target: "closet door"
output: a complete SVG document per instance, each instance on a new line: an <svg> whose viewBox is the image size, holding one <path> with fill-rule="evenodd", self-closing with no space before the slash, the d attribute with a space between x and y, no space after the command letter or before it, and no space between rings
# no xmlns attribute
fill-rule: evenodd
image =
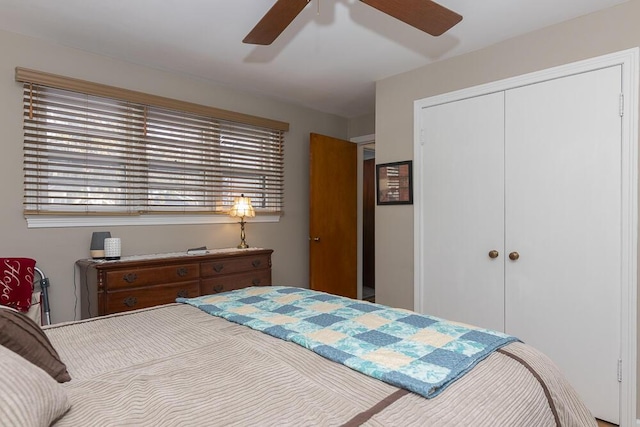
<svg viewBox="0 0 640 427"><path fill-rule="evenodd" d="M620 351L621 224L621 120L619 110L621 87L621 67L616 66L506 91L505 253L518 253L518 260L506 259L505 305L506 309L506 331L547 354L557 364L583 398L595 416L617 424L619 419L619 384L617 380L617 367Z"/></svg>
<svg viewBox="0 0 640 427"><path fill-rule="evenodd" d="M448 319L499 330L504 330L504 221L503 185L504 179L504 94L500 92L426 108L422 113L423 134L421 199L425 201L423 225L424 239L423 261L425 274L423 308L426 313ZM496 258L489 257L489 251L496 251Z"/></svg>

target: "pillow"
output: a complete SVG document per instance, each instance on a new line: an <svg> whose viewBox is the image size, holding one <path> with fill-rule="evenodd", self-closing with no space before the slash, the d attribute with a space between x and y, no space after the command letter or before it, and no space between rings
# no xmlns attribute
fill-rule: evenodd
<svg viewBox="0 0 640 427"><path fill-rule="evenodd" d="M28 311L31 305L32 291L33 293L34 270L36 261L29 258L0 258L0 304L12 307L24 312Z"/></svg>
<svg viewBox="0 0 640 427"><path fill-rule="evenodd" d="M0 346L0 403L0 425L13 426L48 426L65 414L70 407L70 403L64 388L41 369L4 347Z"/></svg>
<svg viewBox="0 0 640 427"><path fill-rule="evenodd" d="M59 382L65 382L71 379L65 364L61 361L57 352L44 332L35 322L23 313L5 307L0 309L0 345L16 353L35 365L41 368ZM0 376L7 374L0 371Z"/></svg>

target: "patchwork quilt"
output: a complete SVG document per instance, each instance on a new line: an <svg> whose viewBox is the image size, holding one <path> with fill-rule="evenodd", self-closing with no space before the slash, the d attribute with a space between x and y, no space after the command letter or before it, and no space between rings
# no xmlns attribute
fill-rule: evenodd
<svg viewBox="0 0 640 427"><path fill-rule="evenodd" d="M300 345L322 356L395 386L409 390L428 398L434 397L495 350L518 339L502 333L449 321L409 311L295 287L267 286L249 288L188 299L178 297L177 301L195 306L208 313Z"/></svg>

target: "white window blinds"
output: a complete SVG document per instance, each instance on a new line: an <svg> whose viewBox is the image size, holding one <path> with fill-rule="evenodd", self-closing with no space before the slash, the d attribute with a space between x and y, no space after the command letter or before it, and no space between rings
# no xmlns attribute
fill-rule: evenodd
<svg viewBox="0 0 640 427"><path fill-rule="evenodd" d="M87 215L165 213L225 213L230 208L234 198L241 194L250 197L257 213L281 213L283 208L284 174L284 130L218 118L212 115L85 93L24 82L24 156L25 214L82 214Z"/></svg>

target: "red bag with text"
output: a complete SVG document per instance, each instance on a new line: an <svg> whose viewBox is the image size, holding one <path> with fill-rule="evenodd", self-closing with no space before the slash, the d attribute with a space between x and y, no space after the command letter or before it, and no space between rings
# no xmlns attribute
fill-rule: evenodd
<svg viewBox="0 0 640 427"><path fill-rule="evenodd" d="M31 305L31 300L34 287L34 270L36 261L29 258L0 258L0 304L11 307L23 312L27 312Z"/></svg>

